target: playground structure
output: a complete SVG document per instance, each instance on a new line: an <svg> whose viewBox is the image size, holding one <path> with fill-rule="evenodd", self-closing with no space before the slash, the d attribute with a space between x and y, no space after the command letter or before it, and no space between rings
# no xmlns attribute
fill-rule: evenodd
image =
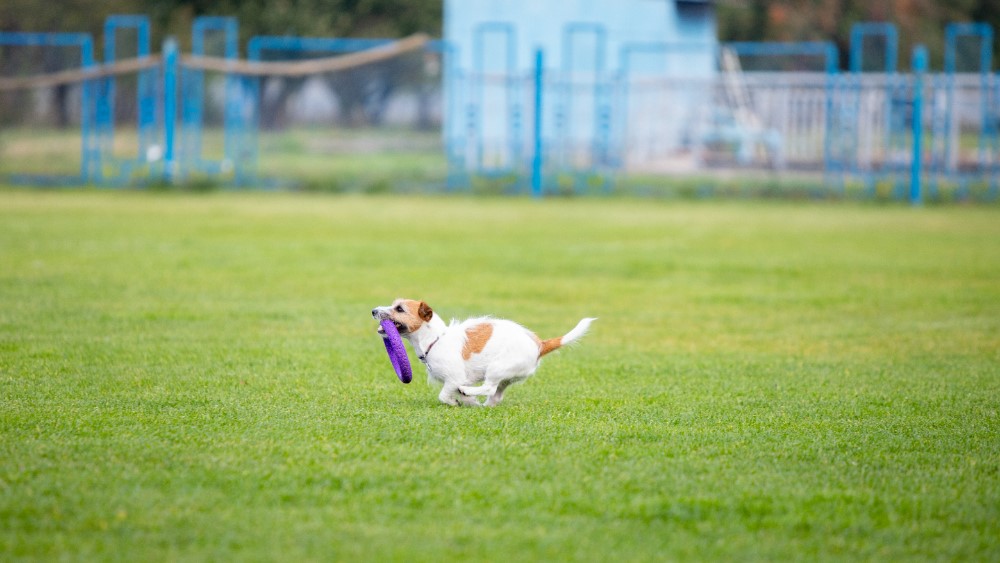
<svg viewBox="0 0 1000 563"><path fill-rule="evenodd" d="M258 36L250 39L241 60L236 19L204 16L193 23L191 51L185 55L171 38L154 54L148 20L143 16L113 16L105 23L101 64L89 34L0 32L0 173L12 183L115 186L207 181L236 186L291 186L340 181L349 190L350 175L331 178L325 163L338 160L356 163L358 178L365 177L372 153L391 153L395 173L380 190L480 190L541 195L556 193L653 192L668 179L696 179L700 186L737 177L753 183L789 179L816 194L891 197L919 202L928 197L996 199L1000 185L1000 76L992 69L993 30L986 24L951 24L946 29L944 69L932 73L924 50L917 48L900 71L897 31L891 24L855 24L845 73L832 43L624 43L613 53L602 24L576 21L564 27L559 66L546 64L550 54L538 48L527 72L515 60L513 25L497 21L475 27L471 41L462 45L416 36L402 40ZM683 61L696 56L717 61L712 71L683 74ZM459 50L471 46L473 56L462 58Z"/></svg>

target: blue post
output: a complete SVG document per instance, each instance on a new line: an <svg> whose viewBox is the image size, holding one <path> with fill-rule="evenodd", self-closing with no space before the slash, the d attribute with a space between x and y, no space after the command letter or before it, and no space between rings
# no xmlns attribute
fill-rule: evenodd
<svg viewBox="0 0 1000 563"><path fill-rule="evenodd" d="M173 182L176 169L175 150L174 152L177 115L177 88L178 52L177 41L170 36L165 42L163 47L164 71L164 181Z"/></svg>
<svg viewBox="0 0 1000 563"><path fill-rule="evenodd" d="M113 148L115 103L116 91L116 77L112 76L106 77L103 82L103 94L99 102L97 117L97 128L101 137L101 149L107 156L107 161L115 164L119 182L125 180L134 166L140 166L147 162L150 147L155 144L156 110L155 69L146 69L138 72L136 99L137 103L137 122L138 144L136 157L134 161L115 159ZM136 29L136 57L146 57L150 55L150 19L144 15L110 15L104 22L104 60L107 65L116 62L117 33L119 29Z"/></svg>
<svg viewBox="0 0 1000 563"><path fill-rule="evenodd" d="M544 58L542 48L537 48L535 54L534 128L533 130L534 152L532 164L532 195L537 198L542 196L543 155L542 130L542 117L543 113L542 98L544 74L543 68Z"/></svg>
<svg viewBox="0 0 1000 563"><path fill-rule="evenodd" d="M101 178L101 169L100 152L97 140L97 134L92 130L94 126L92 113L94 101L97 94L96 81L86 81L81 90L81 117L82 153L81 174L83 182L98 183ZM81 47L82 66L91 67L96 64L93 52L93 44L90 35L82 36Z"/></svg>
<svg viewBox="0 0 1000 563"><path fill-rule="evenodd" d="M824 141L824 168L827 185L833 187L842 194L845 190L845 184L844 171L845 167L853 167L856 162L856 153L845 154L844 141L834 130L843 126L835 112L838 108L835 102L836 88L838 84L839 56L835 46L830 41L816 45L823 50L825 63L826 83L826 133ZM848 163L843 161L849 158Z"/></svg>
<svg viewBox="0 0 1000 563"><path fill-rule="evenodd" d="M923 94L924 76L928 68L928 55L927 48L923 45L918 45L913 48L912 61L912 67L914 74L914 87L912 125L913 137L910 190L910 202L914 205L922 205L921 173L922 169L922 137L923 133L922 118Z"/></svg>

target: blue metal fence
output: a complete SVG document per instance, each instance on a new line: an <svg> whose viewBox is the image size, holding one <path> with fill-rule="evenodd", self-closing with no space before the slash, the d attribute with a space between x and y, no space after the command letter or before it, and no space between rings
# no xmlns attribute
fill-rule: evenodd
<svg viewBox="0 0 1000 563"><path fill-rule="evenodd" d="M503 191L524 193L607 192L656 177L711 176L721 170L765 173L767 177L816 178L826 194L909 199L915 202L931 197L996 199L1000 180L1000 77L992 70L992 29L986 24L948 25L943 73L929 70L925 50L915 49L908 73L898 72L898 33L891 23L860 23L852 28L848 71L840 72L837 50L831 42L698 44L686 43L610 43L603 24L577 21L564 27L559 57L538 50L528 72L517 62L517 28L508 22L490 22L476 27L470 41L472 67L458 65L460 46L434 40L414 63L431 69L439 94L422 92L419 104L432 97L440 104L439 149L446 171L437 186L443 189L466 189L480 181L497 183ZM185 65L174 41L165 42L160 67L137 71L126 90L117 74L79 81L80 174L56 181L116 185L206 177L236 185L268 184L270 171L261 169L260 141L267 81L260 77L205 70ZM256 36L246 46L249 61L291 60L374 49L392 40ZM238 23L234 18L202 17L192 27L192 55L239 58ZM112 16L104 27L104 64L116 63L124 31L135 35L134 56L152 57L149 20L141 16ZM80 50L79 69L96 69L90 35L0 33L0 46L71 46ZM703 56L722 62L710 74L688 76L676 70L680 60ZM125 97L134 97L134 114L123 119L115 108ZM7 165L8 180L37 183L43 178L18 173ZM124 151L115 140L129 138L122 125L136 130L134 144Z"/></svg>
<svg viewBox="0 0 1000 563"><path fill-rule="evenodd" d="M259 35L251 38L247 45L247 59L255 62L268 61L299 60L304 57L329 56L333 54L349 53L384 46L391 43L391 39L335 38L286 36L267 36ZM263 103L261 83L263 79L259 77L246 78L248 102L257 111L251 111L243 138L246 150L241 166L249 178L262 178L259 160L260 152L260 133L262 124L260 118Z"/></svg>

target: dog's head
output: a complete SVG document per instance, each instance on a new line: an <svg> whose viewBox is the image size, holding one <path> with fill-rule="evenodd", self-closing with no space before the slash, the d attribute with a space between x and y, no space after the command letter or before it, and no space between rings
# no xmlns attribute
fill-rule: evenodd
<svg viewBox="0 0 1000 563"><path fill-rule="evenodd" d="M428 322L432 319L434 312L425 302L401 298L395 300L390 306L377 307L372 310L372 315L378 322L387 319L392 320L401 336L411 334L419 330L424 323ZM378 332L383 333L383 329L379 327Z"/></svg>

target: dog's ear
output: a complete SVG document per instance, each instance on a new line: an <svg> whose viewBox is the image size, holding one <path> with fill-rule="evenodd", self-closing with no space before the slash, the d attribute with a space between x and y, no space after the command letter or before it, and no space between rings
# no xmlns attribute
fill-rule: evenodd
<svg viewBox="0 0 1000 563"><path fill-rule="evenodd" d="M433 310L425 302L421 301L418 307L418 315L423 321L428 322L430 321L433 315Z"/></svg>

